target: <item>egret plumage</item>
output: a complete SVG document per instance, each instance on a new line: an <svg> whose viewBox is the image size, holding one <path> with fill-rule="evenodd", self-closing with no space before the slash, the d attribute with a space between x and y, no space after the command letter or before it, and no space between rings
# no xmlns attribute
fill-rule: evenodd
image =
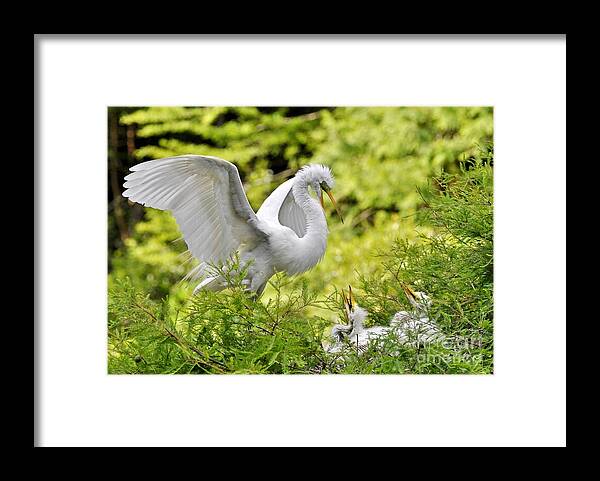
<svg viewBox="0 0 600 481"><path fill-rule="evenodd" d="M328 195L341 218L336 202L331 192L334 185L333 174L327 166L312 164L302 167L294 177L281 184L264 202L256 214L248 202L236 165L214 156L184 155L142 162L130 168L131 172L125 179L123 196L142 205L171 212L177 222L189 251L200 263L185 276L190 280L202 279L195 289L194 294L201 290L219 291L227 287L227 280L221 273L215 272L214 266L224 266L235 254L239 255L240 266L246 269L244 284L248 290L260 295L271 276L280 271L293 275L303 273L315 266L324 256L327 243L328 231L323 202L323 193ZM309 193L310 188L316 197Z"/></svg>

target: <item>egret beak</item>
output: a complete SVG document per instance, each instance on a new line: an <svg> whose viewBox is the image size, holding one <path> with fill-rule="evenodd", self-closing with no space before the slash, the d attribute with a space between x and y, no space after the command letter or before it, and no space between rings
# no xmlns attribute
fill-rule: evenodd
<svg viewBox="0 0 600 481"><path fill-rule="evenodd" d="M344 312L348 325L350 322L350 314L352 310L352 303L350 297L347 297L344 290L342 288L342 293L344 304Z"/></svg>
<svg viewBox="0 0 600 481"><path fill-rule="evenodd" d="M354 306L355 302L356 304L352 291L350 284L349 287L349 305L351 310L353 310Z"/></svg>
<svg viewBox="0 0 600 481"><path fill-rule="evenodd" d="M328 188L324 187L322 187L322 191L323 191L327 194L331 201L342 223L344 223L343 217L340 211L336 201L331 192ZM322 207L324 208L323 200L323 196L321 192L321 194L320 199Z"/></svg>
<svg viewBox="0 0 600 481"><path fill-rule="evenodd" d="M411 299L416 302L416 297L415 293L411 288L411 287L406 284L402 283L401 282L401 286L405 294L410 301Z"/></svg>

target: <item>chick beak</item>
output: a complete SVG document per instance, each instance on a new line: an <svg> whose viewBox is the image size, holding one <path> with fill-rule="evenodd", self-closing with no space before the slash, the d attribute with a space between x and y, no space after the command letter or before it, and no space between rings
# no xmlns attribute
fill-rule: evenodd
<svg viewBox="0 0 600 481"><path fill-rule="evenodd" d="M323 189L330 199L342 223L344 223L343 217L335 199L333 195L329 189ZM321 193L320 199L322 207L324 208L323 197L322 191Z"/></svg>
<svg viewBox="0 0 600 481"><path fill-rule="evenodd" d="M409 300L417 301L416 300L416 296L413 290L406 284L402 283L402 288L405 294Z"/></svg>
<svg viewBox="0 0 600 481"><path fill-rule="evenodd" d="M350 323L351 303L349 299L346 295L343 289L342 288L342 293L344 305L344 312L346 320L348 324Z"/></svg>

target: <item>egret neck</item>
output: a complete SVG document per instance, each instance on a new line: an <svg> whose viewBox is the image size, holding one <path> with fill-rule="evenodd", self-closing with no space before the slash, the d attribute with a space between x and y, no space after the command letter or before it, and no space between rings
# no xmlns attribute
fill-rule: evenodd
<svg viewBox="0 0 600 481"><path fill-rule="evenodd" d="M324 211L319 201L311 196L308 191L309 185L313 188L319 198L322 194L318 182L311 182L311 169L303 169L296 176L292 191L295 199L298 204L303 210L306 217L306 234L297 241L300 252L298 258L301 258L306 265L314 265L323 257L327 245L328 229Z"/></svg>

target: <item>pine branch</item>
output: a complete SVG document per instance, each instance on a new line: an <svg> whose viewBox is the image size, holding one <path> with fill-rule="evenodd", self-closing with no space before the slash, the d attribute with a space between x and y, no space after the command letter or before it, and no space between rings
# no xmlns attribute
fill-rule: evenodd
<svg viewBox="0 0 600 481"><path fill-rule="evenodd" d="M214 359L212 359L196 347L190 344L185 341L173 331L170 329L149 310L137 302L136 301L135 306L151 318L155 324L162 328L167 335L177 343L182 349L192 352L201 357L198 360L201 364L215 369L222 373L226 371L226 366L222 363Z"/></svg>

